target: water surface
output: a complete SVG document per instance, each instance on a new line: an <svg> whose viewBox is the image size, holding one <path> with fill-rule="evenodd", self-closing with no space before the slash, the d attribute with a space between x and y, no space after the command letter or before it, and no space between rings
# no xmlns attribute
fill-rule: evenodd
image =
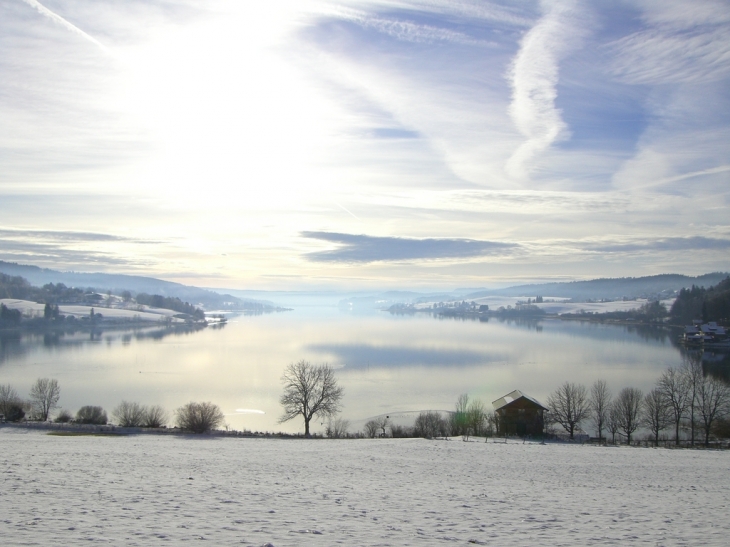
<svg viewBox="0 0 730 547"><path fill-rule="evenodd" d="M427 409L450 410L461 392L489 403L516 388L544 402L550 392L566 380L589 385L598 378L605 379L615 393L628 385L648 391L665 368L679 366L682 358L668 330L555 320L516 322L440 319L426 314L392 315L384 311L357 315L342 312L335 307L311 307L277 314L235 317L223 328L176 334L158 328L144 331L84 333L69 335L3 333L0 339L0 383L9 383L25 396L36 377L56 377L61 385L61 406L75 412L81 405L100 405L110 412L122 399L162 405L170 411L189 401L212 401L224 408L230 428L263 431L302 431L299 420L278 426L281 375L287 364L303 359L316 363L326 362L338 368L338 377L345 388L344 415L358 430L369 416ZM239 413L238 409L257 410L264 413Z"/></svg>

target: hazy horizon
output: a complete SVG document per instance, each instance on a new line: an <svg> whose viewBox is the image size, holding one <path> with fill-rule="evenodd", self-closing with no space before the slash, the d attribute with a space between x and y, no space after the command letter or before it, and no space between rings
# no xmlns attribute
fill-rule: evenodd
<svg viewBox="0 0 730 547"><path fill-rule="evenodd" d="M730 10L725 0L651 2L646 0L588 3L575 1L285 0L264 3L184 0L79 1L73 0L8 0L0 4L0 259L62 270L124 272L205 287L260 290L346 290L408 287L425 290L677 273L691 275L730 270L730 95Z"/></svg>

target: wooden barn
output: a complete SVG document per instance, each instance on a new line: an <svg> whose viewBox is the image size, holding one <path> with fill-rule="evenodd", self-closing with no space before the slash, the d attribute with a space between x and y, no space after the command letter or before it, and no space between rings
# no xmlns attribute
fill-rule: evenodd
<svg viewBox="0 0 730 547"><path fill-rule="evenodd" d="M497 435L502 436L512 435L523 436L531 435L536 436L542 436L544 432L544 412L549 409L533 398L526 395L518 390L514 391L492 402L497 420Z"/></svg>

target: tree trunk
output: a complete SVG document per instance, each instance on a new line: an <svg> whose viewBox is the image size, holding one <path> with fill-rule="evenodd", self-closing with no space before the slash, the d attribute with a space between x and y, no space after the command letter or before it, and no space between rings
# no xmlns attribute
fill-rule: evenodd
<svg viewBox="0 0 730 547"><path fill-rule="evenodd" d="M310 430L309 425L311 420L305 417L305 437L309 438L310 436Z"/></svg>

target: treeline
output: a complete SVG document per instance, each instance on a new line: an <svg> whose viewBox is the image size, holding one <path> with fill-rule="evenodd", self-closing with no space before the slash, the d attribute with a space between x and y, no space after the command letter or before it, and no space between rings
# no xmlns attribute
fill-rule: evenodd
<svg viewBox="0 0 730 547"><path fill-rule="evenodd" d="M0 298L27 300L43 303L54 303L71 301L75 302L83 300L86 291L81 289L68 287L62 283L55 284L49 283L40 288L32 285L24 278L20 276L11 276L6 274L0 273Z"/></svg>
<svg viewBox="0 0 730 547"><path fill-rule="evenodd" d="M136 302L141 305L146 305L151 307L168 309L191 316L197 320L201 320L205 319L205 314L202 310L186 302L181 301L178 297L166 297L159 295L150 295L146 293L139 293L136 297Z"/></svg>
<svg viewBox="0 0 730 547"><path fill-rule="evenodd" d="M730 317L730 276L716 285L709 288L694 286L688 289L681 289L669 313L671 321L680 324L689 324L696 319L700 319L704 322L714 321L721 323L727 323Z"/></svg>
<svg viewBox="0 0 730 547"><path fill-rule="evenodd" d="M0 385L0 414L3 420L10 422L30 421L45 422L50 420L52 412L59 407L60 387L57 379L39 378L32 386L27 399L23 399L11 385ZM196 433L204 433L217 428L225 422L225 416L218 406L209 402L190 402L177 409L174 414L174 421L177 427L184 431ZM158 405L145 406L135 402L122 401L111 413L111 417L119 427L165 428L170 420L169 415L165 409ZM97 425L108 425L109 417L103 407L95 405L84 405L74 414L64 409L59 410L52 422L63 424L69 423Z"/></svg>

